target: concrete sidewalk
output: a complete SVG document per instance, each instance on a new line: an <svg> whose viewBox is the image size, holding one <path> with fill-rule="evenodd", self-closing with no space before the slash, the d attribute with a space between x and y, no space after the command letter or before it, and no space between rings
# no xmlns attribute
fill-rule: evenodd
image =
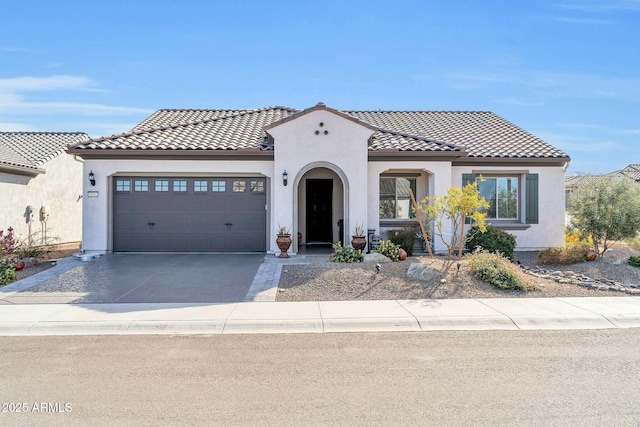
<svg viewBox="0 0 640 427"><path fill-rule="evenodd" d="M640 297L594 297L590 298L563 298L412 300L303 302L251 302L208 304L155 304L151 303L89 304L42 304L0 305L0 336L86 335L180 334L314 333L465 330L521 330L630 328L640 327Z"/></svg>

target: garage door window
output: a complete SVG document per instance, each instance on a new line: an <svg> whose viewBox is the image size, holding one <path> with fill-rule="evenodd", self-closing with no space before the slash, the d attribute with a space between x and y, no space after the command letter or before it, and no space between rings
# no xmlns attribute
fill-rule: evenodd
<svg viewBox="0 0 640 427"><path fill-rule="evenodd" d="M252 193L264 193L264 181L262 181L252 180L251 183L250 188Z"/></svg>
<svg viewBox="0 0 640 427"><path fill-rule="evenodd" d="M187 181L185 180L177 180L173 181L173 191L176 192L186 192L187 190Z"/></svg>
<svg viewBox="0 0 640 427"><path fill-rule="evenodd" d="M233 187L232 185L233 192L245 192L246 190L246 181L242 180L243 181L238 180L234 180L233 183Z"/></svg>
<svg viewBox="0 0 640 427"><path fill-rule="evenodd" d="M158 192L168 192L169 188L169 181L167 180L159 180L155 181L155 191Z"/></svg>
<svg viewBox="0 0 640 427"><path fill-rule="evenodd" d="M145 192L149 191L149 182L146 180L135 180L134 183L134 191L139 192Z"/></svg>
<svg viewBox="0 0 640 427"><path fill-rule="evenodd" d="M130 180L124 180L118 179L120 180L116 180L116 191L119 192L130 192L131 190L131 184Z"/></svg>
<svg viewBox="0 0 640 427"><path fill-rule="evenodd" d="M207 192L207 181L194 181L194 192Z"/></svg>
<svg viewBox="0 0 640 427"><path fill-rule="evenodd" d="M215 181L212 181L212 192L225 192L226 190L226 181L217 180L213 180Z"/></svg>

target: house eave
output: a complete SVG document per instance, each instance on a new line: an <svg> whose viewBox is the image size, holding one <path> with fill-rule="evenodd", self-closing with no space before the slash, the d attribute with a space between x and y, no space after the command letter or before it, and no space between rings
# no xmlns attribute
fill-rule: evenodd
<svg viewBox="0 0 640 427"><path fill-rule="evenodd" d="M34 177L41 174L45 174L46 170L41 168L32 168L15 165L0 164L0 172L17 175L21 175Z"/></svg>
<svg viewBox="0 0 640 427"><path fill-rule="evenodd" d="M84 159L120 159L143 160L147 159L160 160L267 160L273 160L273 150L268 150L249 149L231 150L145 150L135 149L129 150L115 149L111 150L95 149L69 149L66 153L76 155Z"/></svg>
<svg viewBox="0 0 640 427"><path fill-rule="evenodd" d="M368 161L453 161L467 154L465 152L437 151L409 151L387 150L368 151Z"/></svg>
<svg viewBox="0 0 640 427"><path fill-rule="evenodd" d="M570 157L547 158L521 157L523 158L513 157L464 157L453 161L452 166L485 166L489 165L512 166L557 166L564 167L570 162Z"/></svg>

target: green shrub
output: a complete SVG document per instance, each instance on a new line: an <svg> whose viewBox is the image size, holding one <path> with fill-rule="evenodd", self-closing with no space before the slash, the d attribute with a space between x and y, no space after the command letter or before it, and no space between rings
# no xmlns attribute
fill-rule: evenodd
<svg viewBox="0 0 640 427"><path fill-rule="evenodd" d="M482 251L471 254L467 258L471 269L475 277L500 289L511 290L526 290L526 286L520 279L515 271L516 267L511 264L509 260L499 254Z"/></svg>
<svg viewBox="0 0 640 427"><path fill-rule="evenodd" d="M640 268L640 256L630 256L627 262L631 266Z"/></svg>
<svg viewBox="0 0 640 427"><path fill-rule="evenodd" d="M505 257L511 260L513 259L513 255L516 244L516 236L501 230L494 226L487 225L484 233L481 232L476 225L470 228L467 234L467 241L465 245L466 249L471 252L479 248L489 252L502 254Z"/></svg>
<svg viewBox="0 0 640 427"><path fill-rule="evenodd" d="M2 286L12 282L16 280L17 276L14 268L12 265L0 263L0 286Z"/></svg>
<svg viewBox="0 0 640 427"><path fill-rule="evenodd" d="M409 228L393 230L389 232L390 237L389 240L401 248L406 252L409 257L413 255L414 244L416 239L416 230Z"/></svg>
<svg viewBox="0 0 640 427"><path fill-rule="evenodd" d="M335 262L341 262L348 263L361 262L364 260L364 256L361 251L355 249L350 246L344 246L339 242L332 245L335 252L330 258L330 261Z"/></svg>
<svg viewBox="0 0 640 427"><path fill-rule="evenodd" d="M373 251L381 254L387 257L392 261L397 261L399 258L399 250L400 246L396 244L389 240L386 241L382 240L379 248Z"/></svg>
<svg viewBox="0 0 640 427"><path fill-rule="evenodd" d="M637 237L626 239L625 241L628 247L629 247L636 250L640 250L640 234L636 236Z"/></svg>
<svg viewBox="0 0 640 427"><path fill-rule="evenodd" d="M541 250L538 256L538 263L544 265L564 265L584 262L586 253L590 249L590 245L586 242L577 242L568 244L563 247L548 248Z"/></svg>

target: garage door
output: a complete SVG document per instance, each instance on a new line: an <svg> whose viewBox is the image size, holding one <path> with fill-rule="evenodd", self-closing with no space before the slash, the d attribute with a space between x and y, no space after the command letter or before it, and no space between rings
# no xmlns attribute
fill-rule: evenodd
<svg viewBox="0 0 640 427"><path fill-rule="evenodd" d="M169 252L264 252L266 248L266 199L264 178L204 178L144 177L115 177L114 181L113 208L113 239L114 251Z"/></svg>

